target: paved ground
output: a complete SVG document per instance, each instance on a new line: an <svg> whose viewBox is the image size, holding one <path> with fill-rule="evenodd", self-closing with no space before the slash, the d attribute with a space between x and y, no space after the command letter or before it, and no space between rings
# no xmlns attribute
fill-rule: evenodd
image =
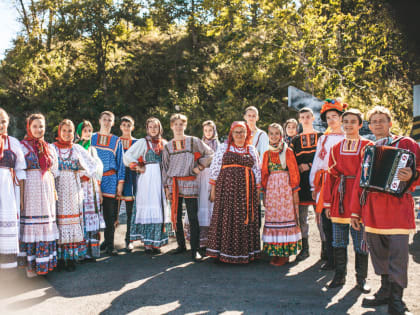
<svg viewBox="0 0 420 315"><path fill-rule="evenodd" d="M342 289L327 290L323 287L333 278L333 272L321 272L319 259L320 243L313 216L310 220L311 241L311 257L300 264L293 263L282 267L272 267L264 259L246 266L215 264L209 261L198 263L190 262L189 255L171 256L164 253L158 256L145 255L139 242L133 254L125 254L122 250L119 257L104 257L95 263L79 265L75 273L54 272L47 276L33 279L26 279L22 271L0 273L0 314L152 314L295 314L386 314L386 307L367 309L361 308L362 295L354 287L354 254L350 249L347 282ZM418 289L420 285L420 231L414 237L410 252L409 287L405 292L405 299L411 310L416 314L420 314L420 302ZM379 280L370 266L368 281L375 291L379 286ZM118 227L117 247L122 248L125 225ZM169 246L165 247L164 252L176 247L173 239Z"/></svg>

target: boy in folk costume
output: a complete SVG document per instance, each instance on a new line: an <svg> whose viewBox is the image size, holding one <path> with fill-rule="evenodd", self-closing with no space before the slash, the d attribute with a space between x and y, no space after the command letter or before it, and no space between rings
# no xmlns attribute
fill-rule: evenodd
<svg viewBox="0 0 420 315"><path fill-rule="evenodd" d="M328 165L330 150L334 145L344 139L344 134L341 128L341 116L348 104L342 104L337 100L326 99L320 111L322 120L328 124L328 130L319 139L310 174L310 182L312 194L312 198L317 202L315 210L318 224L320 220L322 220L321 224L324 234L325 239L322 239L322 247L321 258L328 261L320 267L323 270L330 270L334 269L334 262L332 242L332 225L331 220L326 217L323 207L323 190L325 186L325 181L328 171Z"/></svg>
<svg viewBox="0 0 420 315"><path fill-rule="evenodd" d="M99 116L100 131L92 136L91 144L96 148L99 157L103 164L103 175L101 183L101 189L103 197L103 213L106 226L104 234L105 240L101 245L101 250L106 250L108 254L113 255L118 254L114 247L114 241L115 223L118 218L118 209L116 197L122 196L125 176L125 167L123 163L123 147L119 138L111 133L111 129L114 124L114 114L108 111L104 111Z"/></svg>
<svg viewBox="0 0 420 315"><path fill-rule="evenodd" d="M172 201L172 221L175 229L178 247L174 252L175 255L186 251L185 240L182 221L182 201L185 199L190 226L192 259L197 262L202 258L198 251L199 249L199 226L197 213L198 209L199 184L197 180L197 175L211 164L214 151L201 140L195 137L187 136L184 134L187 124L187 117L181 114L172 114L170 121L170 125L175 137L165 145L162 157L162 177L167 199Z"/></svg>
<svg viewBox="0 0 420 315"><path fill-rule="evenodd" d="M293 152L287 145L283 138L283 129L279 124L273 123L268 127L270 143L269 150L264 153L261 174L261 181L264 192L264 204L266 208L264 229L262 237L263 241L263 251L271 257L271 265L280 266L289 262L289 256L296 255L301 246L301 236L298 217L299 207L299 197L298 193L300 178L298 167Z"/></svg>
<svg viewBox="0 0 420 315"><path fill-rule="evenodd" d="M324 208L326 208L326 216L332 219L333 231L333 242L335 265L335 277L329 285L330 289L341 286L345 283L347 264L347 248L349 241L349 232L351 233L353 241L353 247L356 253L355 257L356 259L355 263L357 286L362 292L367 293L371 289L366 285L366 281L368 266L368 254L362 247L363 231L358 231L350 227L350 216L351 212L350 207L355 178L362 159L363 148L367 145L372 143L368 140L363 138L359 135L359 131L363 124L362 116L359 110L351 109L341 115L343 129L345 133L345 139L334 145L330 152L328 167L328 173L323 191L324 199Z"/></svg>
<svg viewBox="0 0 420 315"><path fill-rule="evenodd" d="M135 172L131 171L129 167L125 167L125 174L124 186L122 196L117 199L124 200L126 206L127 222L126 226L127 228L125 237L126 249L130 253L133 249L133 245L130 241L130 232L132 217L134 198L136 190L136 180L137 176ZM123 116L121 119L120 130L122 131L122 135L120 138L123 147L124 153L133 145L136 143L137 139L132 137L132 132L134 129L134 119L130 116Z"/></svg>
<svg viewBox="0 0 420 315"><path fill-rule="evenodd" d="M291 146L294 152L299 169L300 175L299 206L299 222L302 235L302 250L297 257L297 261L303 260L309 257L309 242L308 244L309 226L307 220L309 206L315 205L310 188L309 177L313 159L316 151L318 140L322 133L315 131L313 127L314 116L313 111L309 108L303 108L299 110L298 117L300 123L302 124L303 132L292 139Z"/></svg>
<svg viewBox="0 0 420 315"><path fill-rule="evenodd" d="M245 110L244 118L251 131L252 141L252 145L257 149L260 159L262 159L264 153L268 150L269 142L268 136L266 132L258 128L257 128L256 124L259 119L259 113L257 108L253 106L248 106Z"/></svg>
<svg viewBox="0 0 420 315"><path fill-rule="evenodd" d="M269 141L267 133L261 129L257 128L256 124L259 119L259 113L257 108L253 106L250 106L245 109L244 118L247 124L251 131L252 144L257 150L259 156L259 160L262 161L263 155L268 149L269 145ZM261 227L261 201L258 204L258 209L259 227Z"/></svg>
<svg viewBox="0 0 420 315"><path fill-rule="evenodd" d="M407 287L408 251L409 233L416 230L413 198L409 191L399 197L384 192L374 191L364 192L359 186L362 168L359 162L359 170L352 197L351 216L351 224L355 230L360 230L360 220L362 220L365 228L367 241L375 273L381 276L381 286L374 296L365 298L362 305L368 307L388 304L388 314L410 314L402 299L403 289ZM420 152L418 144L412 139L408 137L397 136L390 133L392 124L390 111L382 106L377 106L368 112L369 127L377 139L375 146L386 145L408 150L416 155L416 172L414 173L409 167L401 168L398 173L398 180L410 182L410 190L414 190L419 183L420 161Z"/></svg>

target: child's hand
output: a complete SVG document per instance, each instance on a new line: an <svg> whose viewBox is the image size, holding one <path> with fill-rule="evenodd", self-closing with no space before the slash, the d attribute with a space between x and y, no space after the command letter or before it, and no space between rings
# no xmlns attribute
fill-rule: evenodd
<svg viewBox="0 0 420 315"><path fill-rule="evenodd" d="M306 172L304 171L309 171L310 169L309 165L307 163L303 163L298 165L299 171L301 173Z"/></svg>

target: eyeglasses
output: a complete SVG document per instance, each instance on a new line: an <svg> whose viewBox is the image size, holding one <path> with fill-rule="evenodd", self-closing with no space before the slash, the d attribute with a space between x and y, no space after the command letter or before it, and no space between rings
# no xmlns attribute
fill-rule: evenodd
<svg viewBox="0 0 420 315"><path fill-rule="evenodd" d="M246 134L246 131L233 131L232 134L241 135L242 134Z"/></svg>
<svg viewBox="0 0 420 315"><path fill-rule="evenodd" d="M369 124L374 125L381 124L385 124L389 122L386 120L373 120L369 122Z"/></svg>

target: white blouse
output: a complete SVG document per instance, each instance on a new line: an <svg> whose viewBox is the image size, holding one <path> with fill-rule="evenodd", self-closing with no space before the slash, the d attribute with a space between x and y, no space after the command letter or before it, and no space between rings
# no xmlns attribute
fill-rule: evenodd
<svg viewBox="0 0 420 315"><path fill-rule="evenodd" d="M314 185L315 175L318 170L328 170L328 165L330 152L333 146L339 142L344 139L344 134L326 134L328 135L323 135L319 138L316 151L310 172L310 176L309 180L312 192L315 188ZM323 145L325 150L325 155L322 159L320 155Z"/></svg>
<svg viewBox="0 0 420 315"><path fill-rule="evenodd" d="M210 168L210 181L215 182L219 176L222 166L222 162L224 154L227 151L228 147L227 143L222 143L218 148L213 158ZM254 160L254 165L252 166L252 170L254 174L256 180L256 184L261 184L261 175L260 162L258 154L256 149L253 145L249 145L249 153ZM231 152L238 153L242 154L246 152L246 147L240 148L230 145L228 150Z"/></svg>

